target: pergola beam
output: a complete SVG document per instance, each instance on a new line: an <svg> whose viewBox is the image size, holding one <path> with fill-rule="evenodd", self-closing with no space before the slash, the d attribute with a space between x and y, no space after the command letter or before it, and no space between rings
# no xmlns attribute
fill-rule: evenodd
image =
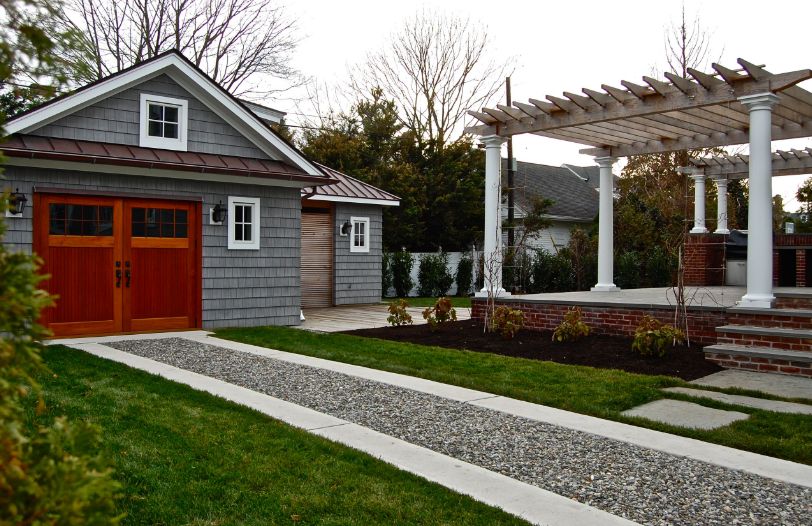
<svg viewBox="0 0 812 526"><path fill-rule="evenodd" d="M690 160L691 168L685 169L693 172L700 169L702 174L712 179L743 179L749 177L749 156L743 155L727 155L725 156L709 156ZM784 176L801 175L812 173L812 147L802 150L794 149L787 151L780 150L772 153L772 177Z"/></svg>

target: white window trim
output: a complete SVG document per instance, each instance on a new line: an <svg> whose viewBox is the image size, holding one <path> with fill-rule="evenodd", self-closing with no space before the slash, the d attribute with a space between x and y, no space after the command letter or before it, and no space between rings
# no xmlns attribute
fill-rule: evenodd
<svg viewBox="0 0 812 526"><path fill-rule="evenodd" d="M350 219L351 227L349 244L350 242L350 253L368 253L370 249L370 217L351 217ZM355 227L356 223L364 223L365 225L364 246L360 247L356 247L354 244L355 235Z"/></svg>
<svg viewBox="0 0 812 526"><path fill-rule="evenodd" d="M228 208L226 220L228 231L228 249L233 250L260 250L260 223L261 219L260 212L260 198L228 196ZM237 241L234 237L234 229L235 205L252 205L251 241Z"/></svg>
<svg viewBox="0 0 812 526"><path fill-rule="evenodd" d="M141 93L140 98L140 135L139 146L144 147L167 149L182 151L187 151L188 121L188 101L184 99L180 99L145 93ZM153 137L148 134L148 103L150 102L179 106L178 138L174 139L159 137Z"/></svg>

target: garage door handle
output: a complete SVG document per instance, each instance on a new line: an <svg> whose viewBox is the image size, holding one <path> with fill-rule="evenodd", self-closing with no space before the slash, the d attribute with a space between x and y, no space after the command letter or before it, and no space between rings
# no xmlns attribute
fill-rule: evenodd
<svg viewBox="0 0 812 526"><path fill-rule="evenodd" d="M125 284L126 288L130 288L131 275L130 266L130 262L129 261L125 262L125 267L127 267L125 271Z"/></svg>
<svg viewBox="0 0 812 526"><path fill-rule="evenodd" d="M120 270L121 262L116 260L115 265L116 269L115 272L115 276L116 282L115 284L116 288L120 288L121 284L121 279L122 275Z"/></svg>

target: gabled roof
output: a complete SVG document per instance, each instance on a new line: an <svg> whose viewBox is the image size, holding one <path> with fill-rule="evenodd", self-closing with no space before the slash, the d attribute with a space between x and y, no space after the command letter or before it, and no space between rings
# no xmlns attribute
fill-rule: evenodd
<svg viewBox="0 0 812 526"><path fill-rule="evenodd" d="M382 206L399 206L400 198L395 195L352 177L323 165L319 165L327 174L339 182L335 184L302 189L302 197L309 200L320 201L346 202L360 204L372 204Z"/></svg>
<svg viewBox="0 0 812 526"><path fill-rule="evenodd" d="M314 163L310 161L292 145L277 135L261 118L240 101L225 90L176 50L171 50L54 99L20 114L7 122L4 129L7 134L25 134L158 75L166 74L194 96L271 157L288 163L310 176L323 177L329 182L330 178Z"/></svg>
<svg viewBox="0 0 812 526"><path fill-rule="evenodd" d="M583 222L592 221L598 212L599 195L591 181L597 181L599 174L598 166L578 167L570 165L559 167L518 161L516 166L514 199L516 206L526 211L532 208L532 200L539 197L550 199L554 202L548 211L548 216L555 219ZM507 159L503 159L503 184L506 180Z"/></svg>

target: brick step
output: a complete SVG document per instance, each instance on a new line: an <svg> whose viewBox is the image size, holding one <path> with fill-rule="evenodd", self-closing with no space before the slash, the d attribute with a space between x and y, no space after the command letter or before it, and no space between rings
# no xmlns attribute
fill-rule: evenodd
<svg viewBox="0 0 812 526"><path fill-rule="evenodd" d="M742 369L755 371L770 372L800 376L812 377L812 352L802 352L768 347L748 346L733 344L720 344L705 347L704 351L706 359L726 368Z"/></svg>
<svg viewBox="0 0 812 526"><path fill-rule="evenodd" d="M812 309L762 309L752 308L734 307L727 310L727 320L730 325L743 325L765 327L774 327L804 329L812 326Z"/></svg>
<svg viewBox="0 0 812 526"><path fill-rule="evenodd" d="M805 352L812 352L812 329L772 327L764 327L745 325L727 325L716 328L717 336L717 343L741 345L755 347L766 347Z"/></svg>
<svg viewBox="0 0 812 526"><path fill-rule="evenodd" d="M775 297L774 307L783 309L787 308L792 309L812 309L812 288L808 287L804 288L800 288L795 291L774 291L773 293Z"/></svg>

